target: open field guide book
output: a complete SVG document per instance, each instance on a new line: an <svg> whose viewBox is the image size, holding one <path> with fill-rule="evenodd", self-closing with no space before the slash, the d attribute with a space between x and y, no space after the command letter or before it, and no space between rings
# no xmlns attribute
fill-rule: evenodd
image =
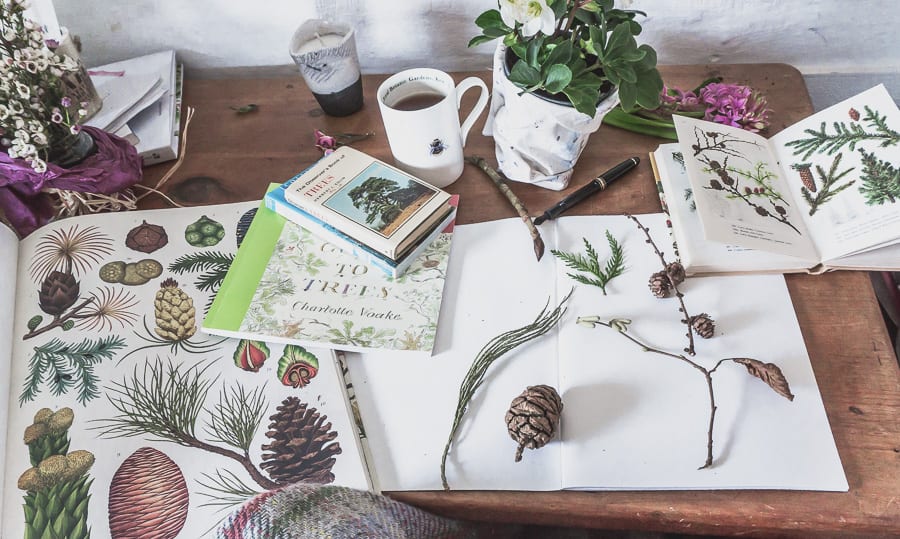
<svg viewBox="0 0 900 539"><path fill-rule="evenodd" d="M678 297L655 298L647 286L659 287L660 257L641 228L626 216L567 216L541 226L548 253L538 263L518 218L455 227L454 248L466 255L451 257L445 294L455 300L443 303L434 357L423 360L381 351L347 355L379 487L386 491L442 489L441 464L463 388L476 387L452 437L444 468L449 489L542 490L575 489L792 489L845 491L848 487L783 275L693 277L678 284L687 313L693 316L691 345ZM525 448L519 462L514 457L529 433L544 432L541 409L512 403L527 388L542 385L554 387L563 401L559 428L542 448ZM637 216L667 260L673 261L664 214ZM510 350L492 359L478 385L467 374L472 365L509 346ZM521 421L533 417L530 431ZM712 394L716 413L711 427Z"/></svg>
<svg viewBox="0 0 900 539"><path fill-rule="evenodd" d="M246 230L247 215L258 203L100 214L70 218L43 226L20 242L8 228L0 227L0 262L5 280L0 300L7 307L0 315L0 378L4 384L2 423L2 537L210 537L228 514L255 494L304 480L367 488L369 482L340 367L331 350L212 337L197 330Z"/></svg>
<svg viewBox="0 0 900 539"><path fill-rule="evenodd" d="M681 257L688 273L791 272L818 273L832 269L900 270L900 111L882 84L790 126L768 139L744 130L675 115L678 145L663 145L654 153L655 169L666 199Z"/></svg>

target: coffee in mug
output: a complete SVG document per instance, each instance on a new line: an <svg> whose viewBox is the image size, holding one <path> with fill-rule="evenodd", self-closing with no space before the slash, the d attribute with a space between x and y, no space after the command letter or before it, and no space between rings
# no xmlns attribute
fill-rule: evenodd
<svg viewBox="0 0 900 539"><path fill-rule="evenodd" d="M437 104L445 98L445 96L437 93L423 92L424 93L414 94L401 98L390 106L395 110L410 111L425 109Z"/></svg>
<svg viewBox="0 0 900 539"><path fill-rule="evenodd" d="M397 73L383 82L377 90L377 98L390 148L398 167L438 188L444 187L455 181L462 173L464 165L463 149L468 132L486 106L488 99L488 88L480 78L470 77L456 85L449 74L435 69L417 68ZM475 87L480 88L480 95L473 109L461 123L459 116L459 108L464 92Z"/></svg>

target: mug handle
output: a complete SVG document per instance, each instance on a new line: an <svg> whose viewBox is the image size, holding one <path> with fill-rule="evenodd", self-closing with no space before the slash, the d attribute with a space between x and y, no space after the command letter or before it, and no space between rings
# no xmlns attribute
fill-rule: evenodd
<svg viewBox="0 0 900 539"><path fill-rule="evenodd" d="M480 95L472 110L462 123L460 129L462 145L464 146L467 138L467 134L487 104L489 96L488 89L485 83L482 79L473 76L465 79L456 86L457 102L457 111L460 108L463 95L466 91L476 86L481 89Z"/></svg>

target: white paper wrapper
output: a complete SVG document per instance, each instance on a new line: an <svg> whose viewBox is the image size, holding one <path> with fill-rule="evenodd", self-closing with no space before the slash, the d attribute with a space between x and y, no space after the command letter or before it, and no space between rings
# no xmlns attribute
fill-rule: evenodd
<svg viewBox="0 0 900 539"><path fill-rule="evenodd" d="M589 136L600 127L602 119L619 101L617 91L600 103L593 119L571 107L552 103L528 93L518 95L522 90L507 80L503 64L506 48L501 42L496 49L493 61L493 90L490 111L482 134L494 137L499 168L511 180L533 184L553 190L562 190L568 185L574 165L587 143Z"/></svg>

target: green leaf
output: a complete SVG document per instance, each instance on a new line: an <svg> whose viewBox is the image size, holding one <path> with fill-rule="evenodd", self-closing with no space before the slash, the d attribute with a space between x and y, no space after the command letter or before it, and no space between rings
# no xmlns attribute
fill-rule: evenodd
<svg viewBox="0 0 900 539"><path fill-rule="evenodd" d="M510 81L521 86L528 87L535 86L541 82L541 75L539 71L533 67L530 66L525 62L521 60L516 62L509 74Z"/></svg>
<svg viewBox="0 0 900 539"><path fill-rule="evenodd" d="M34 331L39 325L42 322L43 318L41 315L36 315L30 319L27 323L27 329L30 331Z"/></svg>
<svg viewBox="0 0 900 539"><path fill-rule="evenodd" d="M551 50L546 59L542 62L543 70L547 70L552 66L556 64L568 64L571 60L574 53L572 43L567 40L555 46L552 50Z"/></svg>
<svg viewBox="0 0 900 539"><path fill-rule="evenodd" d="M579 8L589 12L595 13L599 12L601 8L596 1L593 0L583 5Z"/></svg>
<svg viewBox="0 0 900 539"><path fill-rule="evenodd" d="M496 28L504 29L504 34L510 32L511 30L503 21L500 12L495 9L491 9L484 12L475 19L475 23L478 27L483 29Z"/></svg>
<svg viewBox="0 0 900 539"><path fill-rule="evenodd" d="M611 57L615 58L622 53L628 48L629 42L634 40L628 28L624 25L619 25L610 32L605 46L602 50L598 50L601 60Z"/></svg>
<svg viewBox="0 0 900 539"><path fill-rule="evenodd" d="M544 37L540 35L530 41L526 50L526 55L524 59L530 66L537 68L539 65L538 59L544 42Z"/></svg>
<svg viewBox="0 0 900 539"><path fill-rule="evenodd" d="M563 90L572 80L572 72L566 65L558 64L553 66L549 69L543 86L545 90L551 93L557 93Z"/></svg>

